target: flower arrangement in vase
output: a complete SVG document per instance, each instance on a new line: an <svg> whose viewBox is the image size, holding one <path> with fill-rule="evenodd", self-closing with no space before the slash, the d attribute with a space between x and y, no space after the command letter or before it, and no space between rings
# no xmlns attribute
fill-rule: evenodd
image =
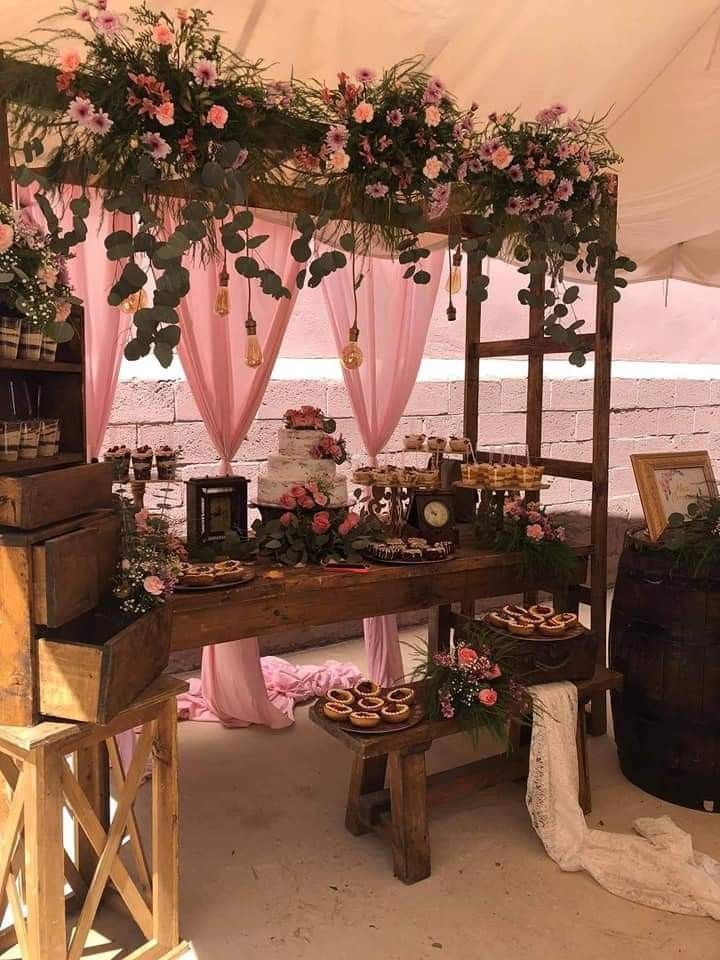
<svg viewBox="0 0 720 960"><path fill-rule="evenodd" d="M123 613L130 616L139 616L164 603L171 594L181 571L181 564L188 559L186 548L178 537L171 533L169 523L164 514L152 514L145 509L136 513L126 504L123 508L123 519L121 557L115 581L114 594Z"/></svg>
<svg viewBox="0 0 720 960"><path fill-rule="evenodd" d="M359 510L331 507L329 497L322 484L312 483L292 485L280 498L280 505L285 511L278 517L265 522L257 520L252 524L260 553L268 556L278 563L291 566L309 563L359 561L370 540L379 530L379 524L369 514L362 501Z"/></svg>

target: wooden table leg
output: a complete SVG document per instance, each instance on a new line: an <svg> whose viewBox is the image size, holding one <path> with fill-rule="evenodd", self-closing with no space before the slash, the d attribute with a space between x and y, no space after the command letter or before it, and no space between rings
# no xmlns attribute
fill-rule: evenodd
<svg viewBox="0 0 720 960"><path fill-rule="evenodd" d="M450 617L453 607L449 604L444 604L430 610L428 628L428 660L436 653L449 650L450 644Z"/></svg>
<svg viewBox="0 0 720 960"><path fill-rule="evenodd" d="M409 884L417 882L428 877L431 871L431 862L427 816L427 798L425 753L431 744L426 743L415 746L406 752L392 752L389 756L389 780L391 800L392 832L392 844L395 876Z"/></svg>
<svg viewBox="0 0 720 960"><path fill-rule="evenodd" d="M89 801L104 830L108 831L110 823L110 805L109 762L107 748L104 741L79 750L76 755L76 778L83 792ZM98 861L98 857L93 847L76 821L75 827L77 859L77 866L80 874L87 885L91 882Z"/></svg>
<svg viewBox="0 0 720 960"><path fill-rule="evenodd" d="M352 773L349 787L345 823L346 829L352 834L357 836L367 833L369 829L360 816L360 800L363 795L384 789L387 764L387 755L364 759L359 756L354 756Z"/></svg>
<svg viewBox="0 0 720 960"><path fill-rule="evenodd" d="M178 911L179 889L178 834L178 766L177 743L177 708L174 696L164 704L161 712L154 724L154 732L152 750L152 815L153 924L154 938L165 949L175 947L179 942L179 916Z"/></svg>
<svg viewBox="0 0 720 960"><path fill-rule="evenodd" d="M50 748L39 747L24 764L24 774L27 778L24 812L25 864L28 909L27 930L29 956L38 960L66 960L66 929L64 887L65 883L62 828L62 759L60 753Z"/></svg>
<svg viewBox="0 0 720 960"><path fill-rule="evenodd" d="M587 738L586 734L587 718L584 702L578 702L577 728L576 737L579 784L579 792L578 801L584 814L589 814L592 808L591 791L587 753Z"/></svg>

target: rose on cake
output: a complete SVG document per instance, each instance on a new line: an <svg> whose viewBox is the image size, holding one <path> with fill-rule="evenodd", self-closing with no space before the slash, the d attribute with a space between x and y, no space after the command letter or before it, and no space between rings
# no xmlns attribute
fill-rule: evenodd
<svg viewBox="0 0 720 960"><path fill-rule="evenodd" d="M286 428L293 430L301 430L306 429L321 430L328 434L334 432L336 424L334 420L325 416L321 409L310 405L303 405L297 409L288 409L283 418Z"/></svg>
<svg viewBox="0 0 720 960"><path fill-rule="evenodd" d="M348 458L346 443L342 435L335 437L330 434L325 434L311 450L310 453L313 458L321 460L327 459L333 461L339 465L345 462Z"/></svg>

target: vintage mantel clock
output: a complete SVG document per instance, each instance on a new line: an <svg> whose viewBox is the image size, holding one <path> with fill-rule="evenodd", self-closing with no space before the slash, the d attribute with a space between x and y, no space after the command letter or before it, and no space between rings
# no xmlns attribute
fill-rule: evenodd
<svg viewBox="0 0 720 960"><path fill-rule="evenodd" d="M229 533L234 531L242 536L247 536L248 528L248 480L243 476L195 478L186 482L187 499L187 533L189 547L198 547L205 544L223 541Z"/></svg>
<svg viewBox="0 0 720 960"><path fill-rule="evenodd" d="M456 540L454 501L454 496L451 491L439 489L415 490L408 518L408 525L415 528L429 542Z"/></svg>

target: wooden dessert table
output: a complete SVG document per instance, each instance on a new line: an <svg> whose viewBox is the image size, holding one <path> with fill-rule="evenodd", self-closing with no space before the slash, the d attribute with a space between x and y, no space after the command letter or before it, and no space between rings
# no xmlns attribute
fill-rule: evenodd
<svg viewBox="0 0 720 960"><path fill-rule="evenodd" d="M449 615L451 603L505 596L542 588L554 594L557 608L568 609L568 591L559 591L550 580L532 581L523 570L519 555L482 549L466 543L447 561L403 566L372 564L366 573L327 571L317 566L277 569L258 563L256 580L238 587L175 594L173 598L172 650L184 650L246 637L265 635L292 627L306 628L369 617L422 609L438 608L431 622L431 648L445 645L449 634ZM584 583L590 547L577 548L577 584Z"/></svg>

